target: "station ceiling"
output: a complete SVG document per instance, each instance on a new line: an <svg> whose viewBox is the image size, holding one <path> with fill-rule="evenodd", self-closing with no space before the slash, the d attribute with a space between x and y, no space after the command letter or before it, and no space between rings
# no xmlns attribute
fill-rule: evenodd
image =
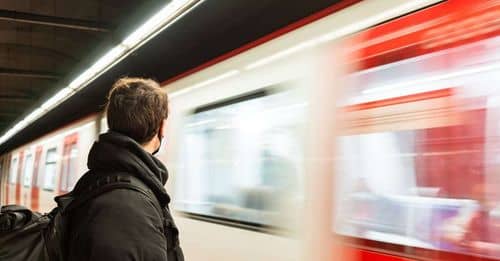
<svg viewBox="0 0 500 261"><path fill-rule="evenodd" d="M0 135L11 126L64 86L105 52L118 43L129 33L169 1L94 0L80 1L54 0L0 0ZM82 117L102 110L106 94L114 80L122 76L132 76L151 77L159 81L164 81L267 35L290 24L336 4L346 5L357 1L345 0L291 0L287 1L277 0L205 0L197 7L98 78L84 89L27 127L0 146L0 154Z"/></svg>

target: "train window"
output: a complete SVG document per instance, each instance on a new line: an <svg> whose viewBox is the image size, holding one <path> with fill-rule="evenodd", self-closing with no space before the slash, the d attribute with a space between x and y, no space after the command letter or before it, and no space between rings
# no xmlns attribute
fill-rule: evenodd
<svg viewBox="0 0 500 261"><path fill-rule="evenodd" d="M11 162L9 178L9 183L11 184L15 184L17 183L18 165L18 158L13 158Z"/></svg>
<svg viewBox="0 0 500 261"><path fill-rule="evenodd" d="M481 208L476 189L484 184L484 167L482 163L484 152L481 145L467 139L472 133L456 128L441 127L428 129L383 132L346 136L339 139L340 154L337 160L337 193L338 212L335 229L341 234L373 240L416 247L433 249L441 247L451 251L459 249L446 244L446 234L444 226L459 226L452 223L451 217L455 216L464 218L473 215ZM450 137L455 132L466 136Z"/></svg>
<svg viewBox="0 0 500 261"><path fill-rule="evenodd" d="M57 152L56 148L52 148L48 150L47 150L45 162L45 168L44 175L43 188L44 190L53 191L55 187L57 174L56 163L57 165Z"/></svg>
<svg viewBox="0 0 500 261"><path fill-rule="evenodd" d="M24 187L30 187L32 182L33 169L34 165L33 158L32 154L30 154L26 156L25 160L25 164L23 174L23 183Z"/></svg>
<svg viewBox="0 0 500 261"><path fill-rule="evenodd" d="M293 91L284 91L269 94L262 92L236 98L199 108L187 118L181 155L181 163L178 187L180 194L177 199L176 208L185 212L248 224L279 226L282 219L280 208L301 196L297 189L301 169L302 149L300 141L302 121L306 104L301 101Z"/></svg>

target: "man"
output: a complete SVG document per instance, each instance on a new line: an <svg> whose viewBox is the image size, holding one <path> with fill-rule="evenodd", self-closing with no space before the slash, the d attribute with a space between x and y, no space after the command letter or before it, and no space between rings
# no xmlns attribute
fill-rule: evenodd
<svg viewBox="0 0 500 261"><path fill-rule="evenodd" d="M144 193L129 189L117 189L111 190L91 200L71 213L67 260L76 261L102 260L107 261L136 261L171 261L184 260L178 239L178 231L168 210L169 196L164 187L168 177L168 172L164 165L153 156L159 149L164 133L165 123L168 113L168 96L155 81L141 78L122 78L115 83L109 93L106 109L109 131L101 135L91 148L88 158L89 171L84 177L87 181L114 173L131 175L142 181L153 193L156 198L147 197Z"/></svg>

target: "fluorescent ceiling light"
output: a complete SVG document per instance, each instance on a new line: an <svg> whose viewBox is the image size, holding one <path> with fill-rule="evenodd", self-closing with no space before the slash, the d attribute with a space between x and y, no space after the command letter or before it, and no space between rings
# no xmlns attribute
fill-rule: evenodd
<svg viewBox="0 0 500 261"><path fill-rule="evenodd" d="M69 97L70 95L73 91L73 89L72 89L68 87L61 89L60 91L50 98L44 103L40 107L44 110L49 110L53 108L53 107Z"/></svg>
<svg viewBox="0 0 500 261"><path fill-rule="evenodd" d="M240 71L238 70L232 70L217 76L204 81L198 83L189 87L176 91L175 91L168 95L172 98L192 91L195 89L212 84L223 79L225 79L240 73Z"/></svg>
<svg viewBox="0 0 500 261"><path fill-rule="evenodd" d="M36 119L40 116L44 114L45 112L45 110L41 108L38 108L35 110L23 119L27 121L27 122L31 122Z"/></svg>
<svg viewBox="0 0 500 261"><path fill-rule="evenodd" d="M175 17L177 10L182 10L186 6L196 1L173 0L163 8L150 18L143 24L139 27L125 39L122 42L123 45L130 47L137 45L143 40L147 38L151 33L159 29L167 22Z"/></svg>
<svg viewBox="0 0 500 261"><path fill-rule="evenodd" d="M126 47L122 45L117 45L109 51L98 60L95 63L76 78L69 84L69 88L77 90L85 86L86 83L92 80L97 76L104 72L107 67L112 64L127 51Z"/></svg>
<svg viewBox="0 0 500 261"><path fill-rule="evenodd" d="M5 137L7 138L5 139L10 139L8 138L12 137L16 130L13 128L12 129L6 132L2 138Z"/></svg>
<svg viewBox="0 0 500 261"><path fill-rule="evenodd" d="M420 1L410 1L404 4L397 6L396 7L361 20L320 36L303 42L295 46L259 60L246 66L245 69L250 70L265 65L282 58L306 49L312 47L325 43L332 40L341 38L376 25L394 17L408 13L414 10L431 4L436 2L436 0L422 0Z"/></svg>
<svg viewBox="0 0 500 261"><path fill-rule="evenodd" d="M27 121L23 120L19 122L15 125L14 126L12 129L15 130L12 132L16 132L20 130L26 126L27 125Z"/></svg>
<svg viewBox="0 0 500 261"><path fill-rule="evenodd" d="M127 49L126 47L120 44L116 46L109 51L91 66L89 69L95 73L98 73L105 69L115 61L128 50Z"/></svg>
<svg viewBox="0 0 500 261"><path fill-rule="evenodd" d="M123 59L131 52L149 40L153 36L172 24L185 14L200 4L204 0L172 0L164 7L128 36L119 44L114 47L106 53L93 64L79 75L67 86L62 89L23 119L15 125L8 131L0 137L0 145L22 129L27 125L40 117L68 98L79 90L86 87L86 85L108 70L117 63Z"/></svg>

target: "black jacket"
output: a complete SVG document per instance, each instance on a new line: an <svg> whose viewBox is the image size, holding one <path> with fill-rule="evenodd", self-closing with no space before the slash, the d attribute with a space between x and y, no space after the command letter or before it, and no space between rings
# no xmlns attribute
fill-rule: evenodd
<svg viewBox="0 0 500 261"><path fill-rule="evenodd" d="M87 180L111 173L127 173L135 176L145 183L153 192L164 210L164 215L160 213L152 200L137 191L125 189L117 189L98 196L79 208L72 211L70 215L70 230L68 242L68 260L75 261L96 261L100 260L109 261L175 261L184 259L178 240L178 231L168 210L169 196L164 187L168 177L168 173L164 165L152 155L143 150L141 146L132 139L124 135L111 131L100 136L99 141L95 142L89 154L88 163L89 172L85 174Z"/></svg>

